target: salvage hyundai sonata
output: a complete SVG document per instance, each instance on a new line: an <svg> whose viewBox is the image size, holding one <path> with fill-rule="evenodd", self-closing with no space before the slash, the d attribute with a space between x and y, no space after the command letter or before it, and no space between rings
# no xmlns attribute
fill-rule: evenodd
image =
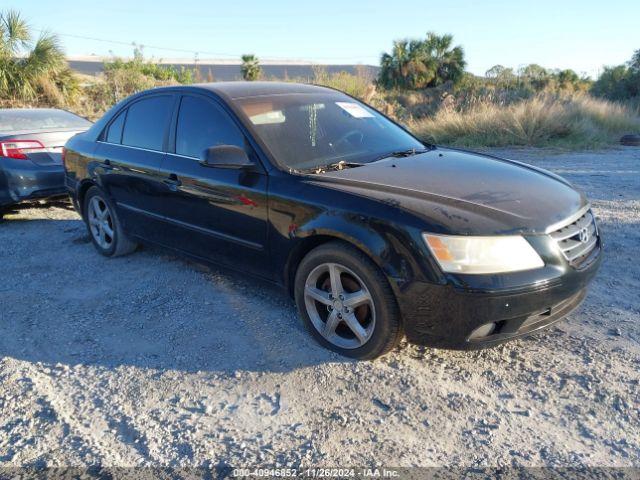
<svg viewBox="0 0 640 480"><path fill-rule="evenodd" d="M435 347L469 349L493 345L546 328L579 306L601 260L601 238L587 199L566 181L550 172L509 160L425 144L375 110L338 91L317 86L264 82L230 82L154 89L137 94L116 105L88 131L71 138L66 147L66 183L75 205L84 219L96 250L107 257L131 253L140 241L160 245L199 259L228 267L284 285L294 297L304 324L321 344L347 356L364 359L377 357L393 348L404 335L411 342Z"/></svg>

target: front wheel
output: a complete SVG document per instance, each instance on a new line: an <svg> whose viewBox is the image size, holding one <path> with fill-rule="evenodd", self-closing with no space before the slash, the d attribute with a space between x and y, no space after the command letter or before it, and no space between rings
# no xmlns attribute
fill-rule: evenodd
<svg viewBox="0 0 640 480"><path fill-rule="evenodd" d="M295 297L299 312L308 330L324 346L346 356L361 359L373 359L388 352L397 345L402 337L402 332L397 305L392 291L387 280L378 267L362 252L346 244L339 242L331 242L312 250L301 262L296 275L295 284Z"/></svg>
<svg viewBox="0 0 640 480"><path fill-rule="evenodd" d="M120 222L113 206L104 193L97 187L91 187L85 196L84 207L85 219L91 240L98 252L105 256L110 257L125 255L132 252L137 248L137 244L129 239L123 230Z"/></svg>

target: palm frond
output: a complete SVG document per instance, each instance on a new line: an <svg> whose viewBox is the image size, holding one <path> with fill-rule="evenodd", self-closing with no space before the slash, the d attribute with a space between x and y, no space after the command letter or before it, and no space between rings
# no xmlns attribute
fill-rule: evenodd
<svg viewBox="0 0 640 480"><path fill-rule="evenodd" d="M47 33L43 33L36 42L34 46L25 59L24 65L31 75L38 76L45 73L52 74L57 74L66 66L65 57L58 40L57 36Z"/></svg>
<svg viewBox="0 0 640 480"><path fill-rule="evenodd" d="M15 56L19 55L21 49L28 48L29 42L31 38L28 25L27 23L17 11L10 10L0 15L0 53L7 56Z"/></svg>

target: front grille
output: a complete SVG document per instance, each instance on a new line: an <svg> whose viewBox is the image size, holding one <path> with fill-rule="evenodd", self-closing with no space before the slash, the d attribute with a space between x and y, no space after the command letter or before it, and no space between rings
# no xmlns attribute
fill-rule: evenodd
<svg viewBox="0 0 640 480"><path fill-rule="evenodd" d="M552 238L556 241L566 260L573 266L579 266L588 256L598 243L598 232L594 217L590 209L576 220L557 229L549 233Z"/></svg>

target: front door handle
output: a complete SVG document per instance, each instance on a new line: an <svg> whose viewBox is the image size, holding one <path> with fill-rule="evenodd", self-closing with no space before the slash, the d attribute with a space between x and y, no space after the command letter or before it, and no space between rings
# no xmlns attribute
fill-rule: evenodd
<svg viewBox="0 0 640 480"><path fill-rule="evenodd" d="M176 174L170 174L167 178L163 180L163 184L164 183L168 186L170 190L175 191L182 185L182 183L178 178Z"/></svg>

